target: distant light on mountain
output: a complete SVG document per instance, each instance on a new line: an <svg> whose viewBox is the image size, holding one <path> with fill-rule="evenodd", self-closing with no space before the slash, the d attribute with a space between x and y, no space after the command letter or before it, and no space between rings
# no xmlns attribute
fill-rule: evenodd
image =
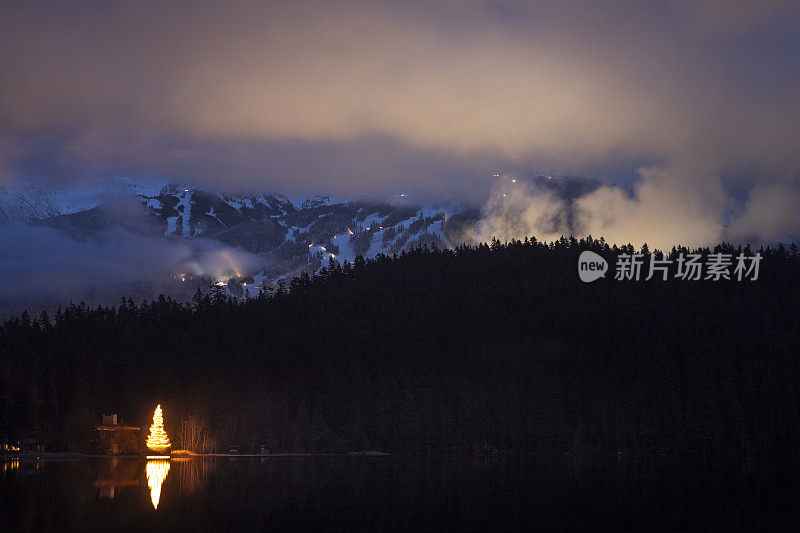
<svg viewBox="0 0 800 533"><path fill-rule="evenodd" d="M460 243L466 227L476 219L448 224L447 219L463 210L457 205L413 205L407 198L372 200L339 199L329 195L290 198L277 193L254 192L234 194L211 191L182 184L141 184L128 180L117 180L92 187L53 189L24 186L0 191L0 239L10 252L5 261L0 261L0 274L13 281L1 292L7 308L51 302L86 299L94 303L115 303L121 294L163 292L186 298L197 283L217 283L231 290L258 290L243 284L227 284L228 278L253 278L253 285L267 288L276 282L305 272L313 274L330 260L353 262L357 256L373 257L380 253L391 254L420 245L452 246Z"/></svg>

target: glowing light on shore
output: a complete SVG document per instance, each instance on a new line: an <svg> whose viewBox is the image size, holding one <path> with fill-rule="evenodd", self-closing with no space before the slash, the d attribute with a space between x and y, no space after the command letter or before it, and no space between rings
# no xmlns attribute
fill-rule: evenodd
<svg viewBox="0 0 800 533"><path fill-rule="evenodd" d="M148 460L146 466L146 473L148 485L150 489L151 500L155 510L157 509L160 499L162 485L168 474L170 467L170 461L167 459L158 459L156 460Z"/></svg>
<svg viewBox="0 0 800 533"><path fill-rule="evenodd" d="M164 453L171 445L167 434L164 429L162 409L159 403L156 408L153 417L153 423L150 428L150 432L146 444L149 449L157 452Z"/></svg>

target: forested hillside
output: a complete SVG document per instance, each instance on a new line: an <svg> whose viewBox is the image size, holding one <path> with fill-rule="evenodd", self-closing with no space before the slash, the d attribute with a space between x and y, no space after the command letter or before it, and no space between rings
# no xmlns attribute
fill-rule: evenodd
<svg viewBox="0 0 800 533"><path fill-rule="evenodd" d="M167 431L177 436L182 421L192 418L214 446L266 444L273 451L338 451L375 449L402 452L672 453L714 452L763 453L800 448L800 258L795 247L763 250L758 281L614 281L615 256L633 249L610 248L601 241L565 239L550 245L527 240L446 250L427 248L340 265L333 262L314 277L302 276L276 292L240 302L229 301L222 292L199 293L189 305L163 298L141 305L127 299L113 309L71 305L52 317L18 317L0 328L0 441L34 438L49 450L91 450L94 428L103 413L117 412L127 423L148 426L156 403L163 405ZM588 248L608 258L612 272L590 285L577 279L577 257ZM739 250L723 245L714 250L737 254Z"/></svg>

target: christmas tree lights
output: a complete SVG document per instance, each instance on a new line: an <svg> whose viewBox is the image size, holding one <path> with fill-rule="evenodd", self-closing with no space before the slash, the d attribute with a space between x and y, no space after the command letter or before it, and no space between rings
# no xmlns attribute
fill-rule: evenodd
<svg viewBox="0 0 800 533"><path fill-rule="evenodd" d="M164 428L162 409L159 403L156 408L153 417L153 423L150 429L150 433L147 439L146 444L149 449L163 454L171 445L170 441Z"/></svg>

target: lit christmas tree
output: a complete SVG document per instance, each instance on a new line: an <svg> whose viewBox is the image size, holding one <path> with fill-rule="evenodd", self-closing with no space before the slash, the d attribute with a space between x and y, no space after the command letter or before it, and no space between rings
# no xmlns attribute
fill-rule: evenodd
<svg viewBox="0 0 800 533"><path fill-rule="evenodd" d="M162 409L159 403L155 410L149 436L148 436L146 444L149 449L161 453L165 452L171 445L168 437L164 429L163 420Z"/></svg>

